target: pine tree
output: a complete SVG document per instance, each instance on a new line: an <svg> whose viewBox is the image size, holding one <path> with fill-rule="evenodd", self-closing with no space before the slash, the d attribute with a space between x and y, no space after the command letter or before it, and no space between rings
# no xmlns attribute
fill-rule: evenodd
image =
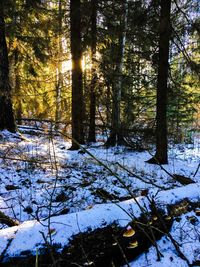
<svg viewBox="0 0 200 267"><path fill-rule="evenodd" d="M168 162L167 126L167 101L168 85L169 53L170 31L171 31L170 18L171 0L161 0L160 8L161 8L160 12L159 43L159 56L158 65L157 88L157 102L156 109L157 107L156 114L156 153L154 157L147 162L150 163L154 163L167 164Z"/></svg>
<svg viewBox="0 0 200 267"><path fill-rule="evenodd" d="M9 69L8 54L6 40L5 35L5 31L4 10L4 1L0 1L0 130L6 129L10 131L11 132L16 132L16 126L13 112L11 96L11 88L9 78Z"/></svg>
<svg viewBox="0 0 200 267"><path fill-rule="evenodd" d="M92 68L91 72L92 79L91 77L90 94L90 117L89 132L88 141L90 142L94 142L96 141L95 132L95 127L96 107L96 85L97 81L96 64L96 56L97 36L97 9L98 1L96 0L91 0L91 46Z"/></svg>
<svg viewBox="0 0 200 267"><path fill-rule="evenodd" d="M70 33L72 64L72 145L71 149L74 150L79 149L79 144L84 144L83 118L83 93L82 74L82 70L81 61L82 57L81 34L81 17L80 4L80 0L70 0L70 26L71 28Z"/></svg>
<svg viewBox="0 0 200 267"><path fill-rule="evenodd" d="M58 129L58 123L56 123L60 120L61 114L61 92L63 85L62 63L63 52L62 37L62 33L63 15L63 11L62 2L63 1L59 0L58 5L58 37L57 44L58 50L57 57L56 76L56 98L55 117L55 123L56 121L55 129Z"/></svg>
<svg viewBox="0 0 200 267"><path fill-rule="evenodd" d="M128 4L127 0L123 0L122 5L122 12L120 22L120 29L118 39L118 46L116 58L116 65L114 73L115 73L115 80L113 84L113 91L112 95L113 103L112 108L111 133L106 143L107 146L111 145L112 146L116 145L124 144L123 135L122 137L121 128L121 116L120 107L121 103L122 85L123 68L124 62L124 56L126 40L127 21L128 11Z"/></svg>

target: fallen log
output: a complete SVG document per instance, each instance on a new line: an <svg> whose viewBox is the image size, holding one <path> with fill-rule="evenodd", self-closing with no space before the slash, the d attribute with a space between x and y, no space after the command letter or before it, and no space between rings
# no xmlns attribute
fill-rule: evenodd
<svg viewBox="0 0 200 267"><path fill-rule="evenodd" d="M173 211L173 207L180 212L184 213L200 206L199 202L200 194L200 184L192 184L184 187L166 191L162 191L156 195L138 197L140 208L134 200L129 200L122 202L97 205L91 209L79 212L51 218L51 223L34 221L25 222L18 227L14 227L6 229L0 230L0 254L4 253L1 261L1 266L34 266L36 250L39 255L39 261L42 266L49 266L48 264L52 263L56 266L97 266L119 266L127 262L146 250L149 246L154 245L156 249L158 257L161 256L155 241L165 234L168 235L174 217L179 216ZM154 199L156 206L151 203L150 199ZM126 234L132 228L132 234ZM5 236L9 242L5 242ZM183 259L185 255L180 255ZM168 214L164 213L168 210Z"/></svg>
<svg viewBox="0 0 200 267"><path fill-rule="evenodd" d="M19 222L18 221L13 219L5 214L1 211L0 212L0 222L1 224L5 224L10 227L14 226L18 226L19 224Z"/></svg>
<svg viewBox="0 0 200 267"><path fill-rule="evenodd" d="M111 225L102 229L98 229L92 232L77 235L63 251L61 257L63 264L62 266L75 266L74 263L78 266L83 266L89 264L96 267L107 266L122 266L123 264L127 264L139 255L144 252L151 246L155 246L158 252L158 257L161 256L156 244L156 240L160 239L164 235L166 230L169 231L171 227L173 219L165 220L163 214L162 215L165 222L166 228L159 225L160 221L156 217L149 214L149 216L142 216L136 220L131 221L128 227L122 228L116 225Z"/></svg>
<svg viewBox="0 0 200 267"><path fill-rule="evenodd" d="M75 235L68 245L63 248L61 253L56 252L59 247L59 244L55 244L50 247L44 246L40 251L39 263L43 266L50 266L50 264L56 264L53 266L58 266L62 267L69 266L67 267L76 266L94 266L98 267L107 266L105 267L114 266L120 266L127 263L148 249L152 245L156 246L156 240L160 239L165 234L165 230L170 231L173 219L165 220L166 224L166 228L160 227L159 222L154 216L149 214L148 218L143 215L138 219L131 221L128 227L120 227L116 224L112 224L108 226L91 231ZM10 259L8 263L1 263L1 266L8 266L10 267L14 265L21 266L34 266L35 261L35 257L29 255L29 251L24 251L19 257ZM132 234L130 230L134 231ZM163 219L168 217L164 216ZM52 260L52 258L58 260Z"/></svg>
<svg viewBox="0 0 200 267"><path fill-rule="evenodd" d="M183 185L187 185L190 184L195 183L195 181L188 177L182 176L184 175L173 174L174 181L175 180L179 182L179 183Z"/></svg>

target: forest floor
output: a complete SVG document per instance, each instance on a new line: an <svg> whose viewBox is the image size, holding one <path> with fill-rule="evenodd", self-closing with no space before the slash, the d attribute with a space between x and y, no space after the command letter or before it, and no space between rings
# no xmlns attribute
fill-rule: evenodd
<svg viewBox="0 0 200 267"><path fill-rule="evenodd" d="M68 150L70 142L59 135L54 135L27 127L27 129L23 128L23 134L12 134L6 131L0 132L0 159L1 163L0 172L0 211L20 222L20 226L9 228L2 224L0 232L0 251L4 259L18 255L23 251L31 250L35 254L40 242L44 237L41 233L47 233L51 230L54 242L67 244L72 236L81 232L86 232L89 228L96 229L103 225L108 225L112 222L116 222L125 227L130 218L118 205L122 205L124 210L133 212L135 215L139 212L134 200L142 201L142 195L152 196L161 207L165 201L172 203L179 200L182 196L195 198L200 202L200 171L196 172L200 161L200 141L197 135L193 140L193 144L179 144L169 147L169 164L163 165L164 169L158 165L151 165L146 162L154 151L145 151L139 152L123 147L104 148L101 141L77 151ZM174 221L170 233L180 245L182 251L190 263L195 262L200 266L200 218L193 210L180 215L178 220ZM164 256L158 262L155 248L151 247L148 251L139 256L130 266L177 266L181 267L188 266L187 262L179 257L170 240L165 236L157 242L161 252ZM185 186L174 179L174 174L192 179L196 183ZM63 224L65 232L68 225L69 231L63 235ZM191 220L192 216L196 218Z"/></svg>

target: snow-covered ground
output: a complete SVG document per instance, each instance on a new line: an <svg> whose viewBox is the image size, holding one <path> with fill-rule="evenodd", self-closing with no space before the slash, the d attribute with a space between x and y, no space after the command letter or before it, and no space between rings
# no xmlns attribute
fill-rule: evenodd
<svg viewBox="0 0 200 267"><path fill-rule="evenodd" d="M92 211L98 215L99 210L103 210L105 204L96 207L97 204L114 202L118 203L130 198L130 193L140 199L141 192L147 189L150 195L157 195L159 201L159 191L162 198L168 195L162 192L178 192L181 185L166 173L183 175L192 179L198 184L200 177L200 170L195 175L200 159L200 140L195 139L193 145L177 145L169 149L169 164L164 166L165 170L157 165L151 165L146 162L151 156L149 151L139 152L131 151L124 147L104 148L101 143L85 148L80 151L69 151L70 143L61 136L37 135L25 135L11 134L4 130L0 134L0 160L1 164L0 173L0 208L4 213L17 220L24 223L17 228L0 230L0 247L1 251L6 247L5 239L15 235L16 230L18 235L22 230L21 246L17 242L18 247L24 247L28 244L25 240L33 226L39 231L44 227L38 220L46 220L50 217L59 222L66 218L66 224L70 224L68 218L75 216L75 221L80 214L79 224L87 228L91 221L87 214ZM171 233L181 245L187 258L191 261L200 260L200 220L198 216L194 225L187 220L193 214L183 214L178 222L174 222ZM170 241L164 236L158 243L164 256L160 263L156 261L156 253L152 247L146 255L142 255L134 261L133 266L187 266L187 263L178 257ZM200 199L200 191L196 184L185 187L191 190L183 193L192 195L193 188L195 197ZM62 225L57 231L56 242L63 242L62 238L67 238L62 232ZM120 220L121 212L115 213L115 219ZM41 238L35 235L36 242L31 245L37 244ZM109 217L112 222L112 215L106 216L109 223ZM177 193L177 199L183 195ZM31 222L24 222L31 219ZM6 228L3 224L1 228ZM174 189L171 191L165 190Z"/></svg>

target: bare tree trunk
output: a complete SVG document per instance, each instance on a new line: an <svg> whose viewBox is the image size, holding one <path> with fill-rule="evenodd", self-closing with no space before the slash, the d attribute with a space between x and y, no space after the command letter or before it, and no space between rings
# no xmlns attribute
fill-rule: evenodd
<svg viewBox="0 0 200 267"><path fill-rule="evenodd" d="M72 66L72 145L71 149L79 149L78 143L83 144L84 142L83 119L83 93L82 74L82 70L81 61L82 57L81 36L81 23L80 4L80 0L70 0L70 16L71 38L71 44Z"/></svg>
<svg viewBox="0 0 200 267"><path fill-rule="evenodd" d="M1 0L0 3L0 130L6 129L12 132L16 132L16 128L13 111L11 97L11 87L9 81L9 69L8 54L6 41L5 36L5 31L4 10L4 1Z"/></svg>
<svg viewBox="0 0 200 267"><path fill-rule="evenodd" d="M111 133L106 143L107 146L113 146L117 144L119 145L124 143L123 138L123 137L120 132L121 129L120 110L121 95L122 87L123 63L124 54L126 39L127 18L128 12L128 4L127 0L123 0L123 8L121 22L121 28L119 34L119 46L116 61L115 76L116 78L113 84L113 97L112 116L112 120L111 125L112 123Z"/></svg>
<svg viewBox="0 0 200 267"><path fill-rule="evenodd" d="M15 115L17 119L18 124L21 124L22 122L22 105L21 86L21 79L20 74L21 62L19 58L20 54L18 49L16 48L14 51L13 58L11 62L10 63L10 68L13 68L13 75L10 76L13 78L13 81L11 80L11 85L14 90L15 98ZM16 34L17 17L18 18L19 18L19 14L17 14L16 10L17 0L13 1L13 26L14 30L13 31L15 36ZM14 38L12 38L11 41L11 46L14 41Z"/></svg>
<svg viewBox="0 0 200 267"><path fill-rule="evenodd" d="M96 53L97 33L97 10L98 0L91 0L91 10L92 8L91 15L91 44L92 68L91 72L92 78L91 77L90 96L90 119L89 132L88 141L91 142L96 142L95 129L96 106L96 93L95 91L97 79L96 68Z"/></svg>
<svg viewBox="0 0 200 267"><path fill-rule="evenodd" d="M63 1L59 0L58 7L58 59L57 59L58 61L56 69L56 77L57 75L56 82L56 105L55 116L55 120L56 124L55 125L55 130L59 129L58 128L58 124L57 122L60 121L61 111L61 92L63 85L62 65L63 48L62 45L62 2Z"/></svg>
<svg viewBox="0 0 200 267"><path fill-rule="evenodd" d="M166 164L168 163L168 152L167 129L167 101L168 81L169 53L170 31L170 20L171 0L161 0L161 9L160 22L159 45L159 59L158 66L157 89L157 100L156 123L156 153L154 157L147 162L151 163L155 163Z"/></svg>
<svg viewBox="0 0 200 267"><path fill-rule="evenodd" d="M15 72L15 93L17 94L16 101L17 99L16 106L16 115L18 123L19 124L23 123L22 122L22 104L20 92L21 86L20 76L19 71L19 67L16 67Z"/></svg>

